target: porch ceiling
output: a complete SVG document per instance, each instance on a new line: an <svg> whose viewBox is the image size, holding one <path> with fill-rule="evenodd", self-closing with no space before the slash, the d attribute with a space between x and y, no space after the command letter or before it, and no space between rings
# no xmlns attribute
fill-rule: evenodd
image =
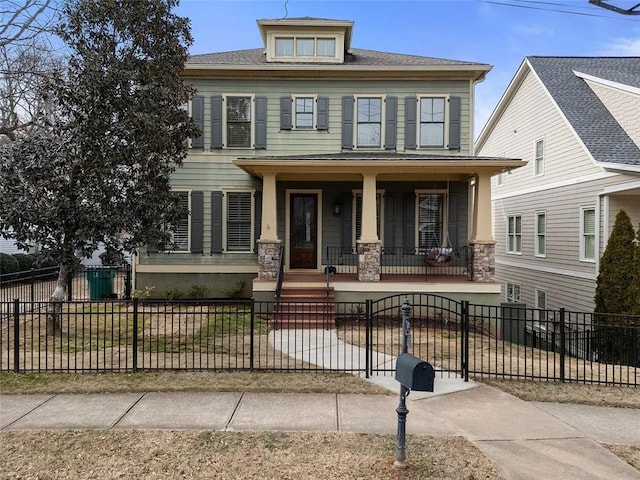
<svg viewBox="0 0 640 480"><path fill-rule="evenodd" d="M351 153L330 154L247 157L234 160L236 165L253 176L260 177L266 174L275 174L279 180L361 180L364 173L375 173L378 180L418 180L422 179L463 180L481 174L493 175L526 165L526 160L493 157L429 155L411 155L396 153Z"/></svg>

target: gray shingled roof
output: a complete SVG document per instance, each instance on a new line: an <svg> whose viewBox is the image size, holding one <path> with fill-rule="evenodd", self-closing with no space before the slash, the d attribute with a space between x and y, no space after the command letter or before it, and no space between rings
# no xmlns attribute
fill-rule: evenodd
<svg viewBox="0 0 640 480"><path fill-rule="evenodd" d="M640 89L640 57L531 57L526 58L596 161L606 163L640 166L640 150L627 134L584 80L575 75L574 71L635 87Z"/></svg>
<svg viewBox="0 0 640 480"><path fill-rule="evenodd" d="M354 152L326 153L295 155L273 156L239 157L240 160L291 160L312 162L337 160L344 161L360 161L365 160L369 162L382 161L411 161L409 160L440 162L444 161L451 162L467 162L470 160L481 162L485 161L489 162L494 161L514 161L518 162L521 160L501 157L473 156L462 156L413 153L387 152Z"/></svg>
<svg viewBox="0 0 640 480"><path fill-rule="evenodd" d="M347 68L351 65L356 66L377 66L394 67L421 66L425 67L442 66L486 65L475 62L469 62L411 55L360 49L351 49L351 54L345 56L345 63L340 67ZM264 52L264 48L195 55L189 57L186 65L193 64L255 66L268 65ZM300 65L300 63L282 62L277 62L276 65Z"/></svg>

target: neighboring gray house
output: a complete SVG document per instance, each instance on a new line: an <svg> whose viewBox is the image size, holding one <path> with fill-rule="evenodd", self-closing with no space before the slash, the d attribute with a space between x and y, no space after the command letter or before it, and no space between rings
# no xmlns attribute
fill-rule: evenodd
<svg viewBox="0 0 640 480"><path fill-rule="evenodd" d="M476 154L483 156L517 157L528 161L528 167L499 174L492 179L492 199L496 246L496 279L501 282L503 299L507 301L523 302L532 307L592 311L599 260L604 250L617 213L623 209L629 214L636 230L640 222L640 57L601 58L545 57L526 57L476 142Z"/></svg>

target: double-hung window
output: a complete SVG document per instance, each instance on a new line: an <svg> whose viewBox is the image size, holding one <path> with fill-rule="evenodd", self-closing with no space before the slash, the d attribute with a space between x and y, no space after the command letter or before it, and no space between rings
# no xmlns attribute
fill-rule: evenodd
<svg viewBox="0 0 640 480"><path fill-rule="evenodd" d="M547 308L546 291L539 289L535 289L535 309L533 312L534 325L539 329L541 328L545 329L547 325L541 325L541 321L546 323L546 312Z"/></svg>
<svg viewBox="0 0 640 480"><path fill-rule="evenodd" d="M522 254L522 215L509 215L507 219L507 253Z"/></svg>
<svg viewBox="0 0 640 480"><path fill-rule="evenodd" d="M442 148L445 144L445 128L446 98L442 97L420 97L420 106L419 117L420 121L419 130L419 146L422 148Z"/></svg>
<svg viewBox="0 0 640 480"><path fill-rule="evenodd" d="M382 111L383 97L356 97L356 146L359 148L380 148L382 145L382 134L383 118Z"/></svg>
<svg viewBox="0 0 640 480"><path fill-rule="evenodd" d="M546 256L546 212L536 212L535 217L536 217L535 234L535 255L543 257Z"/></svg>
<svg viewBox="0 0 640 480"><path fill-rule="evenodd" d="M171 250L179 252L185 252L189 251L189 192L180 191L182 192L175 192L179 197L179 204L182 214L177 223L173 225L170 231L171 239Z"/></svg>
<svg viewBox="0 0 640 480"><path fill-rule="evenodd" d="M314 109L315 97L295 97L294 101L295 109L295 129L312 129L314 126Z"/></svg>
<svg viewBox="0 0 640 480"><path fill-rule="evenodd" d="M253 193L249 191L225 191L226 207L226 250L234 252L250 252L253 248Z"/></svg>
<svg viewBox="0 0 640 480"><path fill-rule="evenodd" d="M595 208L591 207L584 207L581 209L580 230L580 261L595 261L596 253L595 254L596 246L595 242L596 232L596 223Z"/></svg>
<svg viewBox="0 0 640 480"><path fill-rule="evenodd" d="M226 96L226 147L242 147L247 148L252 146L252 96Z"/></svg>
<svg viewBox="0 0 640 480"><path fill-rule="evenodd" d="M544 139L540 139L535 142L535 147L534 170L534 176L544 175Z"/></svg>
<svg viewBox="0 0 640 480"><path fill-rule="evenodd" d="M426 191L417 193L416 197L417 201L417 244L419 251L423 251L444 246L446 242L444 237L446 212L446 194L443 192L432 192Z"/></svg>
<svg viewBox="0 0 640 480"><path fill-rule="evenodd" d="M521 303L521 286L518 284L507 282L505 287L506 301L508 303Z"/></svg>

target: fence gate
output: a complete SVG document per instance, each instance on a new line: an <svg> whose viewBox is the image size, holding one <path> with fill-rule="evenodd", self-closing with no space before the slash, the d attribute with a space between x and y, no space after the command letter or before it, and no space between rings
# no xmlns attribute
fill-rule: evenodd
<svg viewBox="0 0 640 480"><path fill-rule="evenodd" d="M409 315L410 326L409 353L431 363L435 370L443 376L460 375L468 379L468 303L457 301L437 295L414 293L416 294L390 296L376 301L367 301L368 373L395 372L395 358L400 354L403 342L402 315L401 305L407 298L411 308Z"/></svg>

